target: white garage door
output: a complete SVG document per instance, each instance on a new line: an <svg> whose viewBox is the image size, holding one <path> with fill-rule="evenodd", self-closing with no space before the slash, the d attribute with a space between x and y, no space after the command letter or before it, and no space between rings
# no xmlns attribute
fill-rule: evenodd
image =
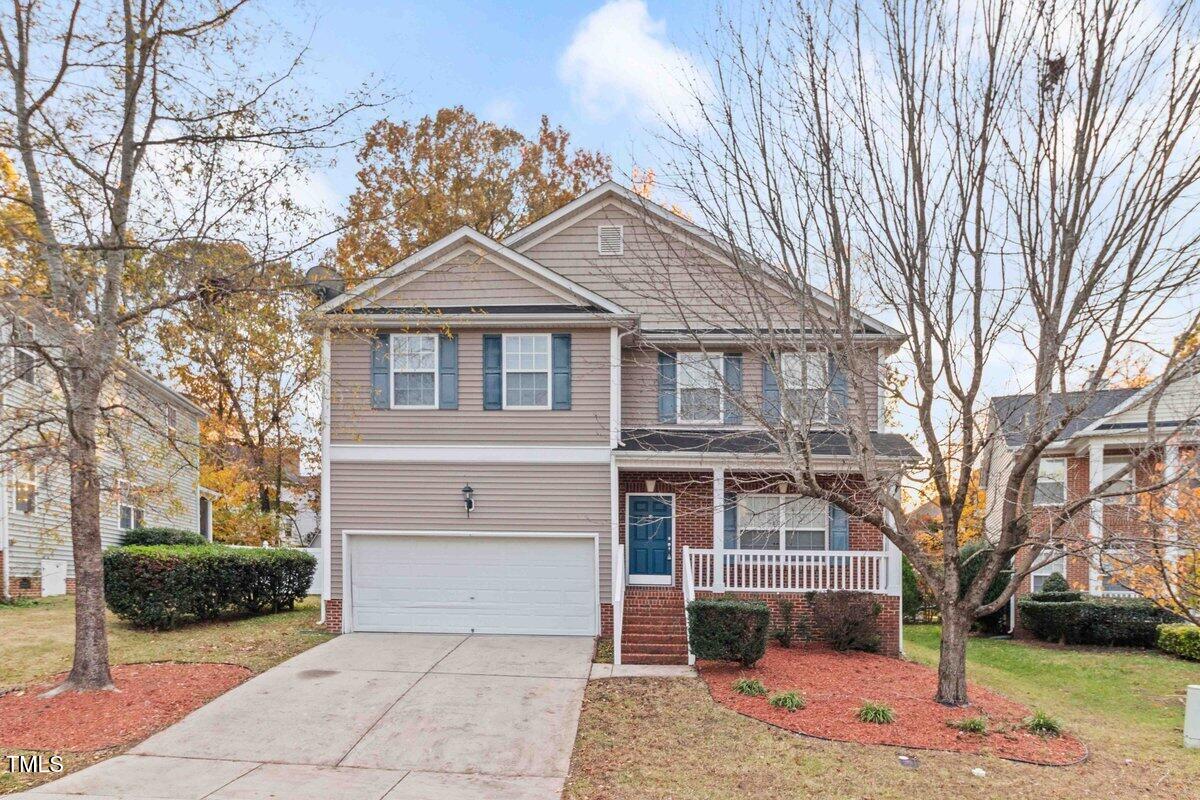
<svg viewBox="0 0 1200 800"><path fill-rule="evenodd" d="M419 536L350 536L352 630L371 631L594 635L597 630L594 539L586 538L501 536L487 537Z"/></svg>

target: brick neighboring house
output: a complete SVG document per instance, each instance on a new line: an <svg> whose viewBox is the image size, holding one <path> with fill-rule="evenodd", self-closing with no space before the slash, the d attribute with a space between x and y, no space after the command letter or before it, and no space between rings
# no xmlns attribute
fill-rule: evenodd
<svg viewBox="0 0 1200 800"><path fill-rule="evenodd" d="M199 421L207 413L188 399L127 362L101 401L114 411L109 428L102 424L99 434L102 488L100 514L101 539L104 546L120 544L127 529L142 526L170 526L205 532L211 538L211 493L199 487ZM74 592L74 569L71 537L69 468L56 454L30 447L27 459L7 454L0 475L0 586L4 597L54 595ZM1 429L28 446L37 441L22 429L32 420L53 419L56 388L49 370L33 352L14 346L4 352ZM45 423L40 426L44 434L56 433L56 425ZM10 323L3 324L3 340L9 342Z"/></svg>
<svg viewBox="0 0 1200 800"><path fill-rule="evenodd" d="M1112 576L1111 556L1119 561L1149 535L1143 522L1138 518L1136 497L1120 496L1121 492L1147 486L1164 475L1179 475L1195 451L1196 435L1175 430L1181 426L1192 427L1200 409L1200 377L1192 374L1164 390L1155 413L1157 433L1150 455L1106 493L1114 496L1093 500L1066 522L1048 554L1036 556L1040 562L1060 551L1063 556L1046 564L1022 581L1017 596L1038 591L1048 575L1062 573L1072 588L1097 596L1132 596L1131 592ZM1086 497L1149 446L1147 419L1155 383L1141 389L1102 389L1089 394L1078 392L1051 395L1051 419L1061 419L1067 409L1086 403L1084 409L1043 453L1039 466L1033 524L1043 531L1051 524L1051 514L1064 503ZM982 464L981 481L987 492L984 527L986 537L993 539L999 534L1001 505L994 502L1011 472L1014 454L1028 441L1027 413L1032 411L1033 394L993 397L983 423L992 440ZM1034 555L1026 552L1018 561L1018 568L1029 569ZM1164 444L1162 437L1174 433Z"/></svg>
<svg viewBox="0 0 1200 800"><path fill-rule="evenodd" d="M727 393L741 385L740 401L766 404L781 382L776 358L762 359L747 350L736 296L706 301L713 286L733 274L726 243L610 181L500 242L463 227L317 309L311 321L324 338L325 374L321 513L326 579L322 594L325 622L334 631L414 631L613 635L618 663L686 663L685 596L792 599L803 616L812 592L859 589L879 597L886 652L900 652L900 557L876 528L821 502L796 497L782 472L784 463L769 436L743 420ZM830 480L854 481L846 436L817 426L810 432L818 471ZM903 436L884 430L877 391L871 390L873 432L883 465L912 460L917 454ZM875 365L900 346L899 334L863 316L861 346ZM812 359L814 386L781 388L839 392L825 352L779 356ZM695 290L695 304L680 313L658 280ZM703 334L682 313L707 320Z"/></svg>

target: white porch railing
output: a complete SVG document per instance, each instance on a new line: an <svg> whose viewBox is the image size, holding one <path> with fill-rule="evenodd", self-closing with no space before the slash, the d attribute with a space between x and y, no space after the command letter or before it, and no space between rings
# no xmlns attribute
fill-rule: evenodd
<svg viewBox="0 0 1200 800"><path fill-rule="evenodd" d="M859 591L884 593L888 591L888 555L881 551L790 551L768 550L725 550L724 555L724 580L726 592L747 592ZM689 592L713 590L715 550L709 549L689 549L685 551L684 576L685 600Z"/></svg>

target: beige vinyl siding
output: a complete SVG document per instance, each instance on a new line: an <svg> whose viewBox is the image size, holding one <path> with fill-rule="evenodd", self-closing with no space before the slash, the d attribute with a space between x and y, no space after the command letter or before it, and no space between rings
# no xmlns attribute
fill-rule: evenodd
<svg viewBox="0 0 1200 800"><path fill-rule="evenodd" d="M572 465L566 464L543 465L525 464L335 462L331 464L331 586L333 598L342 597L342 531L348 529L438 531L592 532L598 535L599 552L600 593L602 602L611 601L611 538L609 468L607 464ZM476 505L469 518L464 511L461 489L467 482L473 487Z"/></svg>
<svg viewBox="0 0 1200 800"><path fill-rule="evenodd" d="M622 355L622 428L656 427L662 425L658 420L657 394L658 390L658 360L659 350L647 348L625 348ZM762 388L763 360L758 354L743 354L743 396L750 409L762 411ZM876 429L878 419L878 360L875 356L876 351L871 349L863 360L863 371L869 373L865 378L869 428ZM850 404L852 414L857 409L859 394L851 389ZM751 414L744 414L745 425L754 425L757 421ZM721 352L714 347L712 353Z"/></svg>
<svg viewBox="0 0 1200 800"><path fill-rule="evenodd" d="M105 393L106 405L125 404L148 418L148 422L130 417L123 433L113 436L102 429L100 439L102 482L100 528L103 547L121 544L124 534L119 525L119 502L115 490L116 482L130 477L135 485L146 488L144 524L198 530L198 507L199 455L194 444L199 440L199 419L189 410L177 405L177 449L166 441L162 404L167 400L141 386L141 381L130 377ZM70 519L70 486L68 465L60 461L41 464L36 509L27 513L15 509L15 464L7 471L3 501L8 514L10 575L13 579L39 575L42 559L67 561L67 577L74 577ZM14 380L4 388L5 409L11 413L37 414L36 409L54 401L49 398L49 371L41 368L38 387Z"/></svg>
<svg viewBox="0 0 1200 800"><path fill-rule="evenodd" d="M505 332L503 328L492 330L465 329L454 334L459 336L459 405L457 410L419 409L372 409L370 402L371 360L370 347L374 331L335 331L331 340L331 439L334 444L451 444L588 445L607 444L609 435L610 331L604 328L557 329L527 332L572 333L572 408L568 410L483 410L482 334Z"/></svg>
<svg viewBox="0 0 1200 800"><path fill-rule="evenodd" d="M745 327L787 326L800 320L790 297L766 288L752 289L748 280L731 267L685 240L651 225L639 214L612 203L600 205L597 209L534 244L520 244L515 248L534 260L589 289L642 316L643 328L679 328L682 321L697 328L738 326ZM597 251L597 226L614 224L623 226L624 254L617 256L600 256Z"/></svg>
<svg viewBox="0 0 1200 800"><path fill-rule="evenodd" d="M1156 423L1193 420L1200 416L1200 375L1180 379L1165 390L1159 400L1155 412ZM1146 423L1151 406L1147 400L1135 404L1122 412L1104 420L1103 424L1116 423ZM1162 436L1163 432L1159 430L1158 435Z"/></svg>
<svg viewBox="0 0 1200 800"><path fill-rule="evenodd" d="M388 307L537 304L551 304L562 305L568 301L501 266L495 257L473 249L457 256L399 287L379 300L378 305Z"/></svg>

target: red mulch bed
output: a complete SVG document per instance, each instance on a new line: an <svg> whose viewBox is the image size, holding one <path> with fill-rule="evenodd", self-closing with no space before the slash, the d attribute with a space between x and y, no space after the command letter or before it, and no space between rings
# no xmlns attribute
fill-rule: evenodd
<svg viewBox="0 0 1200 800"><path fill-rule="evenodd" d="M1018 761L1060 766L1076 763L1087 756L1086 747L1074 736L1040 737L1018 727L1032 712L1024 706L973 684L968 687L972 705L967 708L951 708L935 703L937 673L929 667L869 653L838 653L827 647L811 645L785 649L772 645L757 666L748 670L723 662L698 662L699 671L716 701L738 712L790 731L825 739L870 744L987 754ZM769 694L797 689L808 699L807 708L792 712L770 706L766 697L747 697L734 692L731 684L740 677L760 679ZM857 721L857 712L865 700L886 704L896 713L893 724L874 724ZM947 721L987 715L988 735L965 734L948 726Z"/></svg>
<svg viewBox="0 0 1200 800"><path fill-rule="evenodd" d="M149 663L117 666L111 670L118 691L81 693L72 691L44 700L39 695L60 683L64 675L0 696L0 749L41 750L87 752L133 743L172 723L248 678L252 673L244 667L226 664L190 663Z"/></svg>

